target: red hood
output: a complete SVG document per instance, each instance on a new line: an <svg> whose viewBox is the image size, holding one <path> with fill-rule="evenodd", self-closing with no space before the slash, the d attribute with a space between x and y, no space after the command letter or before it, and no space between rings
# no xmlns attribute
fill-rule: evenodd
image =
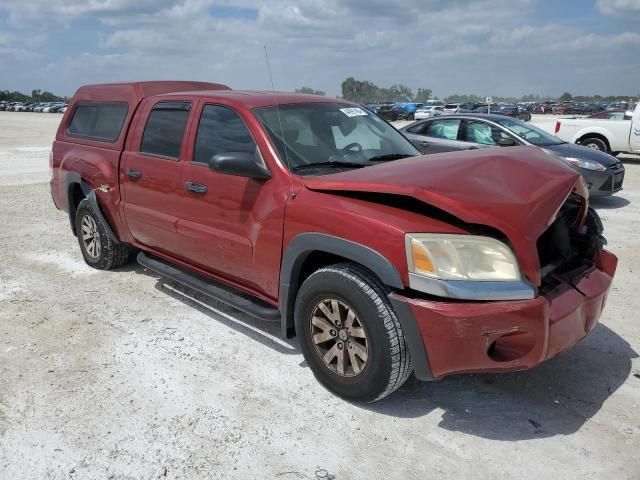
<svg viewBox="0 0 640 480"><path fill-rule="evenodd" d="M510 147L481 149L464 153L460 152L414 157L361 169L357 169L329 175L304 177L304 185L311 190L326 191L371 192L401 195L415 198L449 213L468 223L490 226L504 233L511 241L522 268L532 282L539 285L540 277L536 241L547 228L574 187L583 197L587 195L578 172L535 147Z"/></svg>

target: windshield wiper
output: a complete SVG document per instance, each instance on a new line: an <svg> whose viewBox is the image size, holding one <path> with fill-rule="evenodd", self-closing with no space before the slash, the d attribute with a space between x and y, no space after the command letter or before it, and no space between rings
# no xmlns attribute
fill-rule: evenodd
<svg viewBox="0 0 640 480"><path fill-rule="evenodd" d="M391 154L376 156L369 158L368 161L388 161L401 159L414 156L414 155L396 153L392 154Z"/></svg>
<svg viewBox="0 0 640 480"><path fill-rule="evenodd" d="M353 162L335 161L331 160L329 161L317 162L306 164L298 165L293 167L293 171L297 171L312 168L327 167L334 168L332 167L345 168L361 168L366 166L365 164L351 163Z"/></svg>

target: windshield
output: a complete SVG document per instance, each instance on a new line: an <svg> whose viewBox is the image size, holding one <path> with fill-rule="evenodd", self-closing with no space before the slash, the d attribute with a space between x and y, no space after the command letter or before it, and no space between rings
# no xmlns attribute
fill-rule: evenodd
<svg viewBox="0 0 640 480"><path fill-rule="evenodd" d="M302 171L306 174L326 173L326 169L331 167L354 168L371 165L378 161L388 161L420 154L413 145L394 128L374 114L362 108L340 103L299 103L279 106L279 116L275 106L257 108L253 111L264 127L283 161L292 171Z"/></svg>
<svg viewBox="0 0 640 480"><path fill-rule="evenodd" d="M538 128L517 120L506 118L498 120L496 121L501 125L525 140L536 146L546 146L562 144L565 142L554 136Z"/></svg>

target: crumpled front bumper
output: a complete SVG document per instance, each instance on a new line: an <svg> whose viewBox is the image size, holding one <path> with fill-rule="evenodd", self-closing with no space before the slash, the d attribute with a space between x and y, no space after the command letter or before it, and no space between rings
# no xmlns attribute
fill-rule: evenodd
<svg viewBox="0 0 640 480"><path fill-rule="evenodd" d="M601 249L594 267L572 284L562 283L549 292L530 300L486 302L447 302L411 298L395 293L391 293L390 298L401 322L413 356L416 376L423 380L431 380L457 373L482 372L502 372L528 369L570 348L583 339L597 323L605 303L617 264L616 255Z"/></svg>

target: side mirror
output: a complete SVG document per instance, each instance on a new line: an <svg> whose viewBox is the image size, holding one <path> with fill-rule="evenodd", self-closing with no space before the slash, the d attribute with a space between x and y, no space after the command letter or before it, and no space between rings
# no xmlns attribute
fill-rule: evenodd
<svg viewBox="0 0 640 480"><path fill-rule="evenodd" d="M271 178L271 176L266 166L265 166L259 153L237 152L229 152L227 153L217 154L211 157L209 161L209 168L220 173L257 179L265 180Z"/></svg>
<svg viewBox="0 0 640 480"><path fill-rule="evenodd" d="M498 145L504 147L508 147L517 145L516 141L513 138L509 137L503 137L498 140Z"/></svg>

